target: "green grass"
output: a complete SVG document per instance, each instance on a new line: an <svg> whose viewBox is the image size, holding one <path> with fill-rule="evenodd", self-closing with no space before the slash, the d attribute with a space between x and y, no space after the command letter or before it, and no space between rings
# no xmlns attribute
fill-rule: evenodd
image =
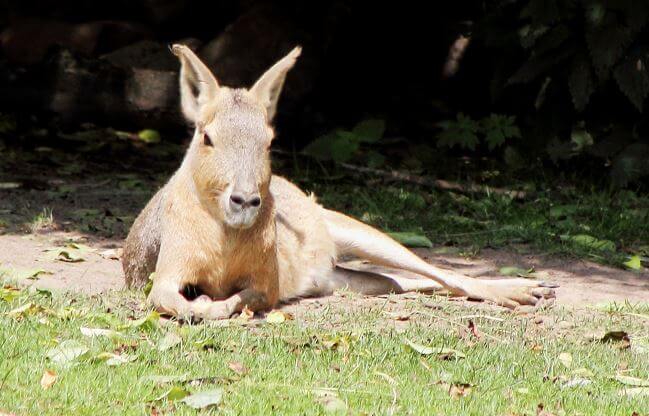
<svg viewBox="0 0 649 416"><path fill-rule="evenodd" d="M649 197L626 191L573 189L562 191L539 191L531 198L521 201L506 196L493 194L460 195L452 192L428 190L423 187L404 184L363 186L345 181L330 181L304 182L303 188L311 190L318 196L321 203L327 207L345 212L387 231L410 231L424 234L435 244L458 247L462 251L471 254L488 247L492 248L511 247L516 249L527 246L548 253L573 255L623 267L630 255L643 256L644 266L649 260Z"/></svg>
<svg viewBox="0 0 649 416"><path fill-rule="evenodd" d="M565 310L543 311L535 316L521 316L483 306L469 308L442 298L420 295L369 300L349 295L338 296L339 301L303 310L292 320L276 325L258 319L244 323L230 320L226 325L181 325L174 323L134 327L131 319L146 316L141 295L128 292L99 297L63 296L23 292L11 301L5 288L0 307L0 410L22 414L57 415L152 414L154 408L160 414L193 414L197 412L181 402L158 398L174 386L192 392L220 388L224 392L221 404L207 411L222 414L321 414L336 410L353 414L485 414L535 414L539 403L554 414L628 415L649 410L648 394L631 397L620 394L626 386L612 378L619 374L649 379L649 316L627 315L623 306L604 311L573 312ZM76 340L89 348L87 353L68 364L57 364L46 358L47 352L64 340ZM466 358L445 360L433 355L424 356L403 346L405 339L427 346L453 348L463 353ZM592 331L625 330L631 338L631 348L621 348L621 343L604 343L588 339ZM114 341L106 337L89 338L81 333L80 327L111 328L121 333ZM135 360L115 367L93 357L104 352L126 354ZM172 331L183 340L167 350L159 351L161 341ZM207 377L204 381L151 382L151 376L184 376L185 380ZM48 390L38 384L45 370L55 371L57 380ZM7 312L30 302L39 307L15 316ZM464 397L452 397L450 385L464 385ZM242 375L229 368L230 363L242 363L246 370ZM573 361L568 368L559 358L561 353L569 353ZM468 329L469 318L474 322L481 337L476 338ZM588 380L584 386L566 387L570 382ZM407 321L396 321L394 313L411 316Z"/></svg>

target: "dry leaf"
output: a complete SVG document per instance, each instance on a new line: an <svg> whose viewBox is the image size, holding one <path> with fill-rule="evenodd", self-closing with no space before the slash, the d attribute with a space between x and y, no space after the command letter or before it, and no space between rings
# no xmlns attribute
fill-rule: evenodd
<svg viewBox="0 0 649 416"><path fill-rule="evenodd" d="M49 370L45 370L40 381L40 384L43 389L48 389L56 382L57 378L57 376L55 372Z"/></svg>
<svg viewBox="0 0 649 416"><path fill-rule="evenodd" d="M474 386L470 384L466 383L449 383L442 381L438 381L436 384L445 389L449 395L455 399L468 396L471 392Z"/></svg>
<svg viewBox="0 0 649 416"><path fill-rule="evenodd" d="M558 357L559 361L567 368L571 368L573 360L572 355L564 352L565 353L560 353Z"/></svg>
<svg viewBox="0 0 649 416"><path fill-rule="evenodd" d="M121 256L121 249L109 249L99 252L100 256L106 259L115 260L120 260Z"/></svg>
<svg viewBox="0 0 649 416"><path fill-rule="evenodd" d="M649 387L649 380L623 375L618 374L613 378L617 381L623 384L636 387Z"/></svg>
<svg viewBox="0 0 649 416"><path fill-rule="evenodd" d="M608 331L601 339L601 343L616 343L617 348L622 349L626 349L631 347L631 341L629 336L627 332L623 331Z"/></svg>
<svg viewBox="0 0 649 416"><path fill-rule="evenodd" d="M239 319L246 321L252 319L254 316L254 312L249 309L247 305L245 305L241 312L239 316Z"/></svg>
<svg viewBox="0 0 649 416"><path fill-rule="evenodd" d="M555 416L554 414L548 411L544 410L544 406L541 402L537 407L536 416Z"/></svg>
<svg viewBox="0 0 649 416"><path fill-rule="evenodd" d="M227 365L233 372L240 376L247 374L249 370L241 363L239 362L231 362Z"/></svg>
<svg viewBox="0 0 649 416"><path fill-rule="evenodd" d="M448 392L450 396L457 399L458 398L465 397L471 393L472 389L472 385L464 383L460 383L462 384L451 384L449 388Z"/></svg>
<svg viewBox="0 0 649 416"><path fill-rule="evenodd" d="M478 330L477 327L473 321L474 320L469 320L468 323L468 328L470 332L476 339L480 339L481 337L481 335Z"/></svg>
<svg viewBox="0 0 649 416"><path fill-rule="evenodd" d="M288 320L292 320L293 316L289 313L284 312L280 310L273 310L266 315L266 320L268 323L277 324L282 323Z"/></svg>
<svg viewBox="0 0 649 416"><path fill-rule="evenodd" d="M635 397L639 396L644 397L649 397L649 387L632 387L628 388L625 388L619 392L620 395L627 396Z"/></svg>

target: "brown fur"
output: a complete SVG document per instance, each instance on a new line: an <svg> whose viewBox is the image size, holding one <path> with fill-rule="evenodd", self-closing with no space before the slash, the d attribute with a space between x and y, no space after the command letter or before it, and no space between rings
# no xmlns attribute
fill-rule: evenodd
<svg viewBox="0 0 649 416"><path fill-rule="evenodd" d="M326 210L286 179L271 175L269 148L274 133L270 125L285 76L301 52L297 48L276 64L249 90L222 87L197 57L186 47L175 45L172 49L182 62L180 83L183 112L196 126L195 133L181 166L166 185L151 200L136 220L125 243L123 263L127 285L143 287L152 271L155 275L149 300L154 307L167 314L211 319L226 318L246 306L255 311L274 307L278 302L304 296L329 294L338 287L348 287L363 293L385 293L393 291L430 290L444 287L457 294L493 301L511 307L521 304L536 304L540 299L553 296L552 290L546 285L522 279L487 281L472 279L429 265L381 232L339 213ZM336 260L341 253L352 253L376 263L417 273L424 277L412 280L360 271L336 269ZM187 286L197 287L204 295L192 300L181 295ZM248 198L259 197L260 204L234 204L234 194Z"/></svg>

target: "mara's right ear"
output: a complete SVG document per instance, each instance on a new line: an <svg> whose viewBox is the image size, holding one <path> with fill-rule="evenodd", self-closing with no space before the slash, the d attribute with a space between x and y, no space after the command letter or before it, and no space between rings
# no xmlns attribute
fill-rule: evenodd
<svg viewBox="0 0 649 416"><path fill-rule="evenodd" d="M215 78L209 69L195 54L195 53L185 45L175 44L171 47L171 51L181 60L180 81L181 107L184 116L191 122L196 123L199 112L201 107L214 98L219 87Z"/></svg>

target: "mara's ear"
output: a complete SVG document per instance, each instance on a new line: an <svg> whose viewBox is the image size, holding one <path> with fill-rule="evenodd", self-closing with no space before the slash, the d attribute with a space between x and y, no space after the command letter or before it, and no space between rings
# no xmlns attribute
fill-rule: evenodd
<svg viewBox="0 0 649 416"><path fill-rule="evenodd" d="M293 67L297 59L301 53L301 47L296 47L283 58L276 63L268 70L263 74L250 90L260 101L265 106L268 120L272 120L275 114L278 100L288 71Z"/></svg>
<svg viewBox="0 0 649 416"><path fill-rule="evenodd" d="M206 103L215 97L218 88L218 84L215 78L209 69L196 55L191 49L184 45L179 44L175 44L171 47L171 51L181 60L180 80L181 108L184 115L188 120L195 123L199 114L200 108Z"/></svg>

